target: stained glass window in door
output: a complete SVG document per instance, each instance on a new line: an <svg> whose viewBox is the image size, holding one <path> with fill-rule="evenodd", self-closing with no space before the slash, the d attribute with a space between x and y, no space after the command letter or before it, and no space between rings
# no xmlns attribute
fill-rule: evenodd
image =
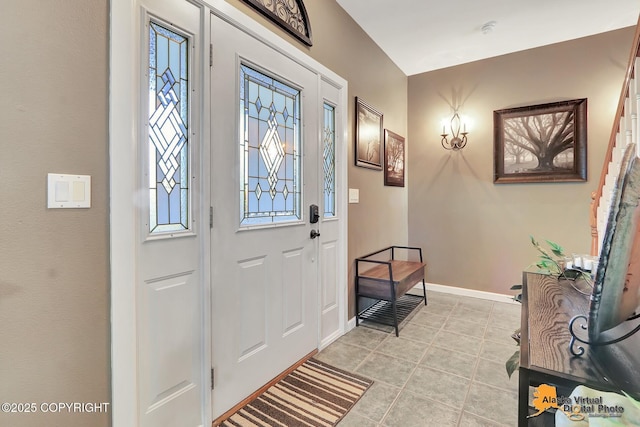
<svg viewBox="0 0 640 427"><path fill-rule="evenodd" d="M335 170L335 107L324 102L323 143L323 172L324 178L323 182L324 204L324 218L336 217L336 204L335 179L336 175Z"/></svg>
<svg viewBox="0 0 640 427"><path fill-rule="evenodd" d="M189 180L188 176L189 156L188 123L189 116L188 81L188 39L154 22L149 23L149 105L148 148L149 200L150 204L149 231L155 233L183 231L189 229Z"/></svg>
<svg viewBox="0 0 640 427"><path fill-rule="evenodd" d="M240 147L240 218L242 226L273 224L301 220L301 173L300 90L243 64L240 68L240 116L241 124Z"/></svg>

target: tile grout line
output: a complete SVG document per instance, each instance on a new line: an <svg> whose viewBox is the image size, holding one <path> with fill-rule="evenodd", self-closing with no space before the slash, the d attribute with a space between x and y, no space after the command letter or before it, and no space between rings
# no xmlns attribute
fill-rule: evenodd
<svg viewBox="0 0 640 427"><path fill-rule="evenodd" d="M417 368L418 365L424 356L424 354L427 350L427 349L431 347L432 343L429 343L425 349L422 356L407 378L403 385L385 412L379 422L379 425L384 425L385 420L398 400L404 389L407 383ZM422 305L420 310L416 314L416 315L427 306ZM414 315L412 318L416 316Z"/></svg>
<svg viewBox="0 0 640 427"><path fill-rule="evenodd" d="M391 403L385 412L378 424L384 426L384 422L393 408L397 402L400 396L405 390L406 385L409 381L413 375L424 358L427 352L433 345L435 337L439 332L443 330L444 325L451 315L453 311L454 305L440 326L429 344L425 348L421 357L416 364L407 378L400 390ZM424 310L426 306L422 306L420 311ZM417 311L416 315L420 313Z"/></svg>
<svg viewBox="0 0 640 427"><path fill-rule="evenodd" d="M485 337L487 330L490 318L494 308L495 304L492 304L491 310L489 311L489 315L487 319L487 323L485 324L484 329L482 336L482 342L479 353L476 355L474 367L472 371L468 389L464 399L461 411L459 415L458 421L456 425L459 427L461 423L464 416L466 405L467 407L467 401L471 393L471 389L478 369L480 357L480 353L481 353L485 343Z"/></svg>
<svg viewBox="0 0 640 427"><path fill-rule="evenodd" d="M505 388L479 381L475 377L481 360L495 362L495 360L489 358L485 358L479 353L476 359L476 365L473 374L469 390L466 396L461 417L458 423L458 427L459 427L467 405L469 396L472 395L471 390L471 384L480 384L486 387L493 388L511 393L515 390ZM487 320L482 339L482 349L484 349L485 344L495 342L487 339L486 335L489 329L491 319L493 314L497 314L495 310L496 306L495 302ZM479 418L499 426L506 426L501 422L497 421L475 413L476 412L467 411L475 417Z"/></svg>
<svg viewBox="0 0 640 427"><path fill-rule="evenodd" d="M481 345L479 351L479 353L475 355L474 364L473 370L470 375L469 384L465 395L463 401L456 425L456 426L460 426L460 422L461 423L464 416L465 409L469 395L470 395L474 377L477 371L479 360L479 354L483 348L484 342L484 336L486 332L487 325L485 323L482 337L483 337ZM493 304L489 313L489 317L493 309ZM488 325L488 319L487 322Z"/></svg>
<svg viewBox="0 0 640 427"><path fill-rule="evenodd" d="M376 423L377 425L381 425L389 413L400 396L407 382L417 367L420 362L418 361L413 369L402 387L398 387L400 390L391 402L380 420L376 421L361 414L365 418ZM358 373L358 369L368 360L369 360L378 349L392 334L395 335L395 331L384 332L378 329L371 328L387 335L386 337L379 342L376 346L371 349L367 348L369 350L369 354L354 368L354 372ZM385 353L380 353L383 355L404 361L408 361ZM392 384L387 383L383 381L377 380L380 383L388 385L392 387L396 387ZM424 309L425 306L421 306L420 310L415 313L412 318L417 314ZM409 323L411 319L408 319L405 326ZM431 347L431 342L427 347L427 349ZM424 353L420 359L421 361L424 356ZM426 353L426 348L424 352ZM363 327L367 326L362 325Z"/></svg>

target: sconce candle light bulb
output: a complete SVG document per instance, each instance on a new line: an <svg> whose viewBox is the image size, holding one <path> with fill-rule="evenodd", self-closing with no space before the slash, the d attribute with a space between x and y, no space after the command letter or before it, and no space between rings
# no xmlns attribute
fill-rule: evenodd
<svg viewBox="0 0 640 427"><path fill-rule="evenodd" d="M467 142L467 134L466 121L463 122L458 113L456 111L450 121L451 140L447 140L446 128L443 122L443 127L441 144L445 149L457 151L465 147ZM461 125L462 123L462 132L460 132Z"/></svg>

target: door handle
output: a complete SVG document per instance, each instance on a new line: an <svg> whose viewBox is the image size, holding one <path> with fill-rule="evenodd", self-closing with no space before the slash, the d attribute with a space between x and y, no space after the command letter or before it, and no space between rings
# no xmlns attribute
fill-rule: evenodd
<svg viewBox="0 0 640 427"><path fill-rule="evenodd" d="M310 237L311 239L315 239L315 238L320 236L320 232L316 230L312 229L310 232Z"/></svg>

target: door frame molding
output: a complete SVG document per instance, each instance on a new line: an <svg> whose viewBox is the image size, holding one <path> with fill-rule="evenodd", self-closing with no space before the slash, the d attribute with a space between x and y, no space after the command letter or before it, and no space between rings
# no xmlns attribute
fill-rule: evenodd
<svg viewBox="0 0 640 427"><path fill-rule="evenodd" d="M141 17L141 6L145 0L110 0L109 48L109 124L110 241L111 335L111 380L112 424L119 426L138 426L137 318L136 294L138 222L136 204L140 196L137 191L139 108ZM218 16L304 66L322 75L322 79L340 89L341 117L343 128L336 140L337 207L341 217L341 243L339 251L340 326L343 334L348 329L347 300L347 228L348 220L347 187L348 151L348 84L346 80L224 0L196 1L204 7L201 50L210 44L210 12ZM211 294L209 264L203 263L203 324L203 418L207 424L211 419L211 393L208 374L211 363ZM206 218L211 201L208 182L202 181L201 205L197 209L201 218ZM208 158L210 134L208 128L203 125L200 151L202 158ZM204 100L201 104L203 117L210 115L210 106ZM209 75L208 61L202 61L202 75ZM203 95L211 89L205 77L202 81ZM204 247L203 259L209 259L210 249L208 243ZM203 163L202 176L209 176L209 167Z"/></svg>

